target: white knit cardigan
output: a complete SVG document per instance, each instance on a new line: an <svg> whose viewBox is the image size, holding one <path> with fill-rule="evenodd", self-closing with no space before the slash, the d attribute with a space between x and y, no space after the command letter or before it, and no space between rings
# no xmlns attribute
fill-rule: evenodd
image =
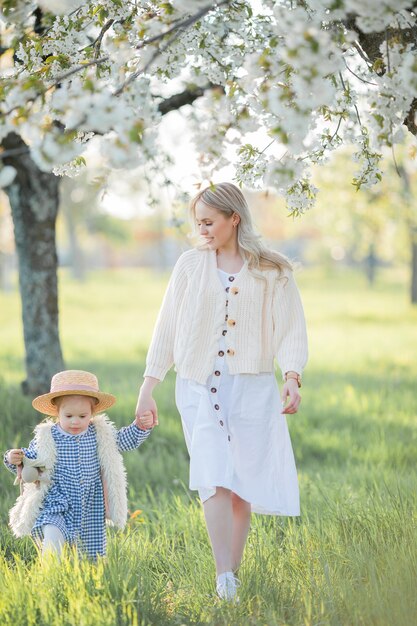
<svg viewBox="0 0 417 626"><path fill-rule="evenodd" d="M101 469L107 521L122 529L125 525L127 518L127 492L126 475L122 456L117 447L115 432L115 427L104 413L91 418L96 431L98 456ZM50 486L57 455L51 429L55 422L49 420L38 425L35 429L35 436L37 452L37 457L45 468L42 481L38 483L26 483L22 492L9 514L9 524L15 536L20 537L29 535L41 510L42 504Z"/></svg>
<svg viewBox="0 0 417 626"><path fill-rule="evenodd" d="M246 261L226 295L218 275L216 252L193 249L182 254L175 266L163 300L148 353L144 376L150 376L162 380L173 363L181 377L204 384L211 373L218 349L218 342L225 319L225 300L228 299L228 331L225 337L227 352L226 357L230 374L270 372L274 370L274 357L283 372L294 371L301 374L307 360L307 339L303 308L292 271L288 270L280 274L274 269L257 272L250 271Z"/></svg>

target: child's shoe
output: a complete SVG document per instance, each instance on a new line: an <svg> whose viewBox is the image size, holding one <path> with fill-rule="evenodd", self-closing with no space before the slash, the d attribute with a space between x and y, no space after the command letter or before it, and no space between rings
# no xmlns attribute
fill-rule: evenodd
<svg viewBox="0 0 417 626"><path fill-rule="evenodd" d="M229 601L237 601L237 588L240 583L234 575L232 571L221 573L217 578L216 588L218 596L222 599Z"/></svg>

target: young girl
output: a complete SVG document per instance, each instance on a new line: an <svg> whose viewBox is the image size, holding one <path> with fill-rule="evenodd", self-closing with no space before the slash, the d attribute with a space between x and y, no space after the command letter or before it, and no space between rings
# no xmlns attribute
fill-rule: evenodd
<svg viewBox="0 0 417 626"><path fill-rule="evenodd" d="M92 558L105 554L106 546L105 517L122 529L127 520L127 503L125 470L120 452L134 449L141 445L150 433L155 421L150 411L144 411L132 424L117 431L105 415L100 413L114 404L116 400L112 394L100 392L96 376L88 372L77 370L68 370L56 374L52 377L50 392L34 399L32 403L35 409L46 415L57 417L56 421L44 421L35 428L35 436L27 448L9 450L5 454L5 465L19 476L22 472L22 464L35 464L40 468L39 481L23 484L23 492L10 512L10 526L17 537L31 534L37 544L42 546L42 552L54 549L59 555L65 542L76 545L80 551Z"/></svg>
<svg viewBox="0 0 417 626"><path fill-rule="evenodd" d="M235 573L240 564L249 530L251 511L274 515L299 515L298 483L291 444L284 414L296 414L300 401L301 374L307 359L307 343L303 310L290 263L282 256L266 248L254 232L247 203L240 190L232 184L222 183L200 191L191 204L192 221L200 237L199 245L181 256L173 271L156 325L148 354L144 381L138 398L137 415L149 409L157 417L157 408L151 392L175 362L177 372L176 397L190 458L190 488L199 490L216 565L218 596L228 600L235 598L238 583ZM284 380L281 400L274 372L274 357L278 361Z"/></svg>

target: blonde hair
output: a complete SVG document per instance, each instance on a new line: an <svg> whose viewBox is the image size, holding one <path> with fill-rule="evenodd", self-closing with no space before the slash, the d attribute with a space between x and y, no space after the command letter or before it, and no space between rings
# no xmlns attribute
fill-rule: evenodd
<svg viewBox="0 0 417 626"><path fill-rule="evenodd" d="M239 188L231 183L224 182L207 187L195 195L191 202L190 209L190 217L197 236L195 208L199 200L209 207L218 211L228 218L236 213L240 218L237 228L237 238L238 244L248 262L249 269L259 270L266 269L277 269L280 273L286 269L293 270L290 262L285 256L266 247L254 229L248 204L243 194ZM206 248L206 243L197 243L195 247L202 249Z"/></svg>

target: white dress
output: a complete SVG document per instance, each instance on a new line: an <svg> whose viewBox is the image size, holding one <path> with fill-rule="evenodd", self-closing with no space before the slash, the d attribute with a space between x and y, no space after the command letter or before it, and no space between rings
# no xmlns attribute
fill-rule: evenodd
<svg viewBox="0 0 417 626"><path fill-rule="evenodd" d="M229 374L224 356L226 351L224 336L227 332L227 304L228 292L237 274L229 274L219 269L218 273L225 290L225 324L219 339L219 347L212 374L204 385L176 376L176 402L181 417L186 443L190 457L190 489L197 490L203 502L215 494L217 486L229 489L251 504L253 512L266 514L294 516L299 514L299 499L298 482L291 442L285 416L281 412L282 407L277 381L273 372L254 374Z"/></svg>

